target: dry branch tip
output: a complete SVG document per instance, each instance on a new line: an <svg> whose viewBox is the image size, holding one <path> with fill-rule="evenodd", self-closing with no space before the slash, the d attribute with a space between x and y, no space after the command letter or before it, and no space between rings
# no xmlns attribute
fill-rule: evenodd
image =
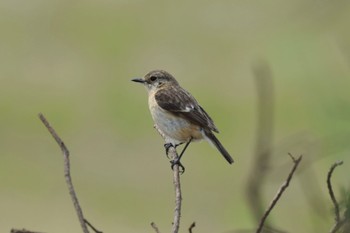
<svg viewBox="0 0 350 233"><path fill-rule="evenodd" d="M263 227L268 216L272 210L279 200L283 193L287 188L294 174L302 159L302 155L301 155L296 159L289 153L292 159L294 164L286 180L282 185L277 192L277 193L271 202L269 206L265 212L256 231L256 233L258 233L262 232Z"/></svg>
<svg viewBox="0 0 350 233"><path fill-rule="evenodd" d="M196 226L196 224L194 221L190 226L188 230L189 230L189 233L192 233L192 229Z"/></svg>
<svg viewBox="0 0 350 233"><path fill-rule="evenodd" d="M150 222L152 223L150 224L153 229L154 229L156 233L160 233L159 229L155 223L154 222Z"/></svg>
<svg viewBox="0 0 350 233"><path fill-rule="evenodd" d="M38 115L40 119L49 132L55 140L60 148L62 152L64 159L64 175L72 201L82 229L84 233L89 233L85 219L75 191L73 185L70 170L69 151L63 142L63 141L58 135L54 129L47 120L42 113L39 113Z"/></svg>

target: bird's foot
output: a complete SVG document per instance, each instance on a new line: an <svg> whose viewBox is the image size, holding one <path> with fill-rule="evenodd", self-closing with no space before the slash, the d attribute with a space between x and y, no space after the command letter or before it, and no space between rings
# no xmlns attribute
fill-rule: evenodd
<svg viewBox="0 0 350 233"><path fill-rule="evenodd" d="M164 146L166 154L166 156L169 158L167 159L171 159L169 157L169 149L172 147L176 147L171 143L165 143Z"/></svg>
<svg viewBox="0 0 350 233"><path fill-rule="evenodd" d="M180 174L183 174L185 171L185 167L181 164L180 159L175 159L171 161L170 160L171 165L171 169L174 170L174 166L177 165L178 165Z"/></svg>
<svg viewBox="0 0 350 233"><path fill-rule="evenodd" d="M171 143L165 143L164 146L166 154L166 157L167 155L168 159L171 159L168 154L169 154L169 149L172 147L177 148L178 146L184 144L182 143L181 143L174 145Z"/></svg>

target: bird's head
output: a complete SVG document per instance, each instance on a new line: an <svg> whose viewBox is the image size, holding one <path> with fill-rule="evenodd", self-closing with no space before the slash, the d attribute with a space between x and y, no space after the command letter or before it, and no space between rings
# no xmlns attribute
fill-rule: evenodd
<svg viewBox="0 0 350 233"><path fill-rule="evenodd" d="M148 73L142 78L136 78L132 79L132 81L137 82L144 84L148 91L153 91L165 86L170 85L178 85L178 83L174 77L169 73L163 70L153 70Z"/></svg>

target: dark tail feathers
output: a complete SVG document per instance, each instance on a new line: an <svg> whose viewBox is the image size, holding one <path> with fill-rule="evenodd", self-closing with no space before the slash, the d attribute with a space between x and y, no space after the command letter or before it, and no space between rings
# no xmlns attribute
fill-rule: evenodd
<svg viewBox="0 0 350 233"><path fill-rule="evenodd" d="M215 146L220 152L228 162L228 163L232 164L234 161L233 159L223 146L220 142L212 132L205 132L205 134L208 138Z"/></svg>

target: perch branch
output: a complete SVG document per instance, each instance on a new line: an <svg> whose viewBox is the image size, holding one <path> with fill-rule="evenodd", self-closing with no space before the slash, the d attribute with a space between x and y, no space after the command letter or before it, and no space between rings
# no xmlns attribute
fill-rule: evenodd
<svg viewBox="0 0 350 233"><path fill-rule="evenodd" d="M180 177L180 171L179 166L180 165L176 164L173 167L173 181L175 192L175 202L174 217L172 229L172 233L178 233L180 225L181 212L182 198L181 190ZM178 155L175 147L170 147L168 151L168 157L174 161L178 159ZM163 138L165 139L165 135L158 129L157 125L154 125L154 127Z"/></svg>
<svg viewBox="0 0 350 233"><path fill-rule="evenodd" d="M176 164L175 165L173 168L173 181L175 192L175 202L174 217L172 231L174 233L178 233L180 225L181 210L182 196L181 192L180 175L180 171L179 166L180 165ZM169 156L174 160L178 159L178 155L175 148L174 147L170 147L169 150Z"/></svg>
<svg viewBox="0 0 350 233"><path fill-rule="evenodd" d="M289 154L293 161L294 165L289 174L286 180L279 189L277 193L270 204L270 205L265 212L261 220L257 230L256 233L260 233L262 231L265 221L272 210L277 203L280 198L289 185L294 173L296 170L302 159L302 155L300 155L298 159L296 159L290 154Z"/></svg>
<svg viewBox="0 0 350 233"><path fill-rule="evenodd" d="M77 196L75 192L71 177L70 170L69 152L67 148L62 140L55 131L44 116L44 115L40 113L39 116L40 119L52 136L55 140L59 146L63 154L64 160L64 174L65 178L72 201L74 206L82 229L84 233L89 233L83 214L82 210L79 203Z"/></svg>

